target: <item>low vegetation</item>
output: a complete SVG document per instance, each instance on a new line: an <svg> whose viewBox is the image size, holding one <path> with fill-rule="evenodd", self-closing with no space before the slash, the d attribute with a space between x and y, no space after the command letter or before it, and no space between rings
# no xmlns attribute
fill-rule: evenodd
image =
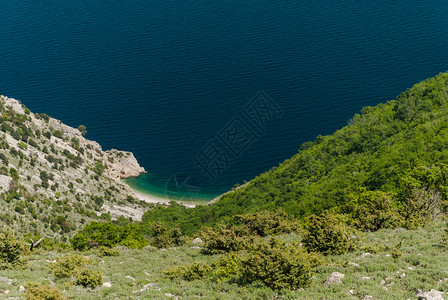
<svg viewBox="0 0 448 300"><path fill-rule="evenodd" d="M29 283L23 284L26 289L25 298L28 300L43 300L41 299L50 300L65 300L67 299L59 289L57 288L52 287L48 285L43 285L39 283L31 282Z"/></svg>
<svg viewBox="0 0 448 300"><path fill-rule="evenodd" d="M22 256L29 264L24 268L3 269L0 284L0 297L7 291L9 297L23 296L33 300L32 295L54 295L55 299L139 299L165 299L167 294L180 299L193 299L200 297L207 299L251 299L255 298L316 299L330 299L363 298L368 295L378 299L416 299L417 290L428 291L432 289L448 292L447 268L448 252L445 242L446 219L439 219L417 229L383 229L373 232L366 232L359 241L357 249L341 254L329 254L325 256L311 252L300 246L303 236L295 233L283 234L276 237L258 237L252 247L245 250L211 255L202 253L203 245L188 242L182 246L159 250L150 246L140 249L130 249L125 247L111 248L121 252L120 256L103 256L98 248L81 252L72 250L23 252ZM83 259L66 259L71 262L80 260L80 276L72 275L73 279L66 277L55 277L51 267L71 256L79 256ZM330 285L324 282L335 271L345 275L340 284ZM98 272L102 273L102 284L98 283L99 277ZM76 274L67 266L67 273ZM20 285L25 288L25 292L19 292ZM86 269L93 271L82 273Z"/></svg>

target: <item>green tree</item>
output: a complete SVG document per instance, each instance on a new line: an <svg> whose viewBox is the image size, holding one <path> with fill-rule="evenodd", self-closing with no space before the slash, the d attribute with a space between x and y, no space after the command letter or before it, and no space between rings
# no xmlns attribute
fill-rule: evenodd
<svg viewBox="0 0 448 300"><path fill-rule="evenodd" d="M97 161L96 163L95 161L95 164L93 168L93 170L96 174L101 175L104 171L106 168L107 167L102 164L102 163Z"/></svg>
<svg viewBox="0 0 448 300"><path fill-rule="evenodd" d="M325 255L332 254L341 254L350 250L351 244L349 232L345 226L329 213L326 212L321 215L313 215L307 218L305 226L307 232L303 237L303 245L310 251L321 253Z"/></svg>
<svg viewBox="0 0 448 300"><path fill-rule="evenodd" d="M12 230L9 228L4 231L0 233L0 270L21 267L25 265L22 255L24 248L24 244L19 240L17 238Z"/></svg>
<svg viewBox="0 0 448 300"><path fill-rule="evenodd" d="M63 134L60 130L59 130L55 130L53 133L54 136L58 138L61 138L62 140Z"/></svg>
<svg viewBox="0 0 448 300"><path fill-rule="evenodd" d="M81 133L83 137L84 136L87 134L86 126L84 125L80 125L79 127L78 125L78 129Z"/></svg>

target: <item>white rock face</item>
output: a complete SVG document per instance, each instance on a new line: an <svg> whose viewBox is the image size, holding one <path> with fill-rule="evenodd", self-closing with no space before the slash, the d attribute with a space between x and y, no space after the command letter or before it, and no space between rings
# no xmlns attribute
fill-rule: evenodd
<svg viewBox="0 0 448 300"><path fill-rule="evenodd" d="M106 151L106 156L102 162L107 166L106 173L109 177L116 179L123 179L133 177L137 177L141 174L146 172L144 168L140 166L138 162L134 156L131 152L120 151L114 149Z"/></svg>

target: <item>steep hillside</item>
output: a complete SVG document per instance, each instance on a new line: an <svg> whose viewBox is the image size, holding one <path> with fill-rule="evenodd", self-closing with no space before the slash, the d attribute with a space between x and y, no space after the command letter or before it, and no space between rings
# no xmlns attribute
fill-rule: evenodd
<svg viewBox="0 0 448 300"><path fill-rule="evenodd" d="M80 126L79 130L65 125L60 121L52 118L45 114L34 114L18 101L4 96L0 96L0 159L1 163L0 172L0 222L12 225L23 232L36 232L45 233L51 230L56 231L60 229L67 233L78 228L81 224L94 219L116 217L121 216L138 218L142 215L141 203L135 199L131 190L118 179L137 176L145 171L138 163L132 153L115 150L103 151L99 144L84 137L86 130L84 126Z"/></svg>
<svg viewBox="0 0 448 300"><path fill-rule="evenodd" d="M198 207L192 210L179 207L149 211L143 216L146 221L160 220L172 225L175 223L187 233L192 233L204 224L208 225L230 221L233 215L249 212L281 209L297 217L303 217L332 208L342 213L350 213L359 206L364 192L373 191L379 192L390 203L390 207L398 210L405 219L410 222L409 201L422 200L419 208L414 206L413 217L430 200L439 204L447 200L448 190L448 73L442 73L435 77L421 82L399 95L397 99L374 107L366 107L349 121L348 125L329 136L318 136L315 141L303 144L295 156L256 178L243 187L224 195L216 202L206 207Z"/></svg>

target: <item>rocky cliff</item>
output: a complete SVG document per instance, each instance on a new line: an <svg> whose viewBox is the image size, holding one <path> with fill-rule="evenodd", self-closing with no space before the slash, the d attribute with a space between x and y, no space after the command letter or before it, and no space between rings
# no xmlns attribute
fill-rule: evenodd
<svg viewBox="0 0 448 300"><path fill-rule="evenodd" d="M0 224L12 224L19 229L43 232L50 229L55 230L61 229L68 233L83 223L93 219L117 218L121 215L138 219L142 214L145 204L137 200L134 193L119 179L138 176L146 171L140 166L132 153L112 149L105 152L97 142L86 139L80 131L44 114L34 114L17 100L0 95L0 209Z"/></svg>
<svg viewBox="0 0 448 300"><path fill-rule="evenodd" d="M134 155L130 152L121 151L114 149L105 152L105 156L102 161L106 166L105 174L110 177L118 180L133 177L137 177L141 174L146 172L144 168L140 166Z"/></svg>

